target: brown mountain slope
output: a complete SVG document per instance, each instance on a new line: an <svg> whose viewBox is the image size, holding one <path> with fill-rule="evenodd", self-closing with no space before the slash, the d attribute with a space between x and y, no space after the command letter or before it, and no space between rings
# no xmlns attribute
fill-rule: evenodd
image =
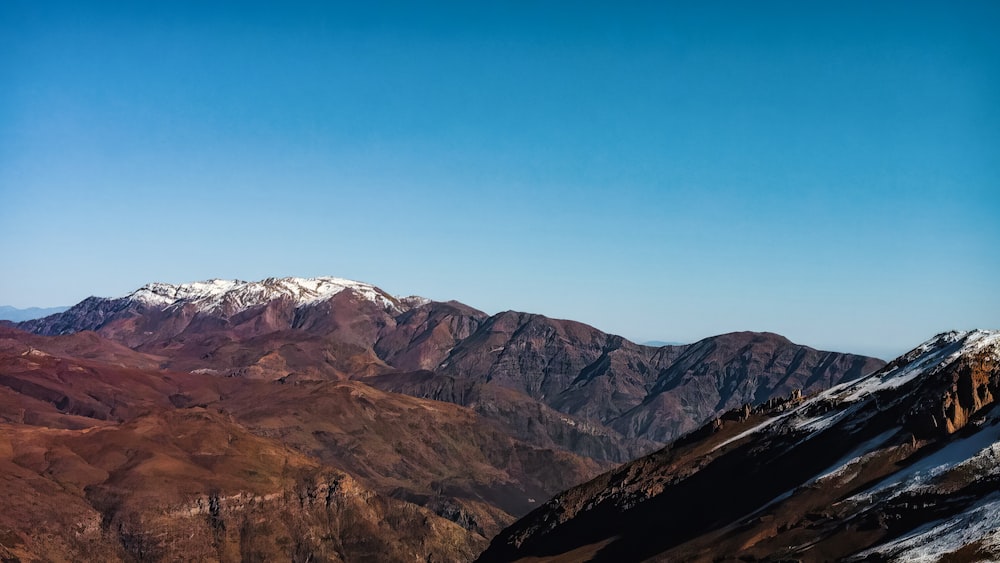
<svg viewBox="0 0 1000 563"><path fill-rule="evenodd" d="M109 428L179 409L201 408L226 413L228 423L293 448L325 466L347 472L381 494L427 508L467 528L473 544L492 534L556 492L591 477L608 466L557 449L536 447L517 440L468 409L459 406L380 391L360 382L304 382L287 384L163 370L139 370L100 361L105 353L115 360L122 360L120 346L89 333L47 338L8 329L0 340L0 403L2 420L20 425L70 429ZM64 353L65 348L93 359L80 360ZM129 351L143 362L149 357Z"/></svg>
<svg viewBox="0 0 1000 563"><path fill-rule="evenodd" d="M217 413L197 408L166 411L142 416L122 425L72 431L6 424L0 425L0 492L5 507L0 513L0 554L5 560L168 561L176 560L223 561L308 560L357 561L467 560L484 542L457 525L416 506L376 494L342 472L327 468L273 441L255 436Z"/></svg>
<svg viewBox="0 0 1000 563"><path fill-rule="evenodd" d="M594 421L562 413L518 391L476 379L462 379L426 371L382 375L366 378L363 382L378 388L408 395L468 406L482 418L495 422L508 434L518 439L537 446L564 449L596 460L622 463L657 448L659 444L640 438L626 438L614 430Z"/></svg>
<svg viewBox="0 0 1000 563"><path fill-rule="evenodd" d="M217 404L255 433L274 438L333 466L341 469L388 493L439 508L481 534L490 536L558 491L588 479L606 466L561 450L535 447L513 438L472 411L456 405L380 391L360 382L305 382L293 385L247 382Z"/></svg>
<svg viewBox="0 0 1000 563"><path fill-rule="evenodd" d="M456 345L476 331L489 315L458 302L451 301L445 303L431 302L407 311L396 317L394 326L385 328L374 348L376 354L387 363L402 371L432 370L438 367Z"/></svg>
<svg viewBox="0 0 1000 563"><path fill-rule="evenodd" d="M653 436L666 440L693 430L706 420L721 413L745 404L758 405L776 397L786 397L795 390L810 394L873 372L885 364L882 360L858 355L819 351L793 343L779 335L768 333L740 332L708 338L689 346L665 368L659 371L655 383L644 401L611 421L609 425L627 436Z"/></svg>
<svg viewBox="0 0 1000 563"><path fill-rule="evenodd" d="M386 327L395 327L394 313L348 289L319 302L302 305L291 299L282 297L246 308L226 307L207 310L195 303L181 302L165 308L124 298L111 299L89 298L61 314L18 324L18 328L39 334L54 335L90 330L136 350L164 357L164 367L180 370L211 369L221 374L270 379L296 374L312 378L343 379L351 375L386 372L389 368L374 353L373 346Z"/></svg>
<svg viewBox="0 0 1000 563"><path fill-rule="evenodd" d="M57 337L41 337L14 330L0 330L0 406L0 420L56 428L80 428L126 421L143 414L175 406L179 401L188 404L203 404L218 400L236 381L196 374L149 369L150 364L157 363L157 359L130 350L89 332ZM134 361L140 368L129 367Z"/></svg>
<svg viewBox="0 0 1000 563"><path fill-rule="evenodd" d="M487 319L476 333L459 343L438 369L440 373L462 379L484 380L490 384L517 390L560 411L607 425L623 435L664 442L696 427L713 416L744 403L759 404L797 389L810 392L875 371L885 363L875 358L814 350L771 333L734 333L711 337L687 346L644 347L582 324L509 311Z"/></svg>

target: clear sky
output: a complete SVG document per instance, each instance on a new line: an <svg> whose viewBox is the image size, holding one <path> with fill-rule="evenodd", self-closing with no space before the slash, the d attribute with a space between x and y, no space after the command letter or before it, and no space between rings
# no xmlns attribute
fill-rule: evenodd
<svg viewBox="0 0 1000 563"><path fill-rule="evenodd" d="M770 330L816 347L891 356L942 330L1000 325L1000 2L456 2L452 3L46 2L7 0L0 7L0 303L23 307L72 304L89 295L121 295L149 281L336 275L375 283L390 292L460 300L491 313L512 308L579 320L631 338L688 341L732 330Z"/></svg>

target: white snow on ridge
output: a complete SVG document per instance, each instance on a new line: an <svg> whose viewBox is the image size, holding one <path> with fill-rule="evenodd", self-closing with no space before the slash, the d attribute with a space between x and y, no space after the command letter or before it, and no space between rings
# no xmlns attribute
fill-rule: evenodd
<svg viewBox="0 0 1000 563"><path fill-rule="evenodd" d="M927 563L939 561L943 556L976 542L986 549L1000 553L1000 494L994 493L958 515L923 526L895 540L858 554L851 560L861 560L876 553L890 556L892 561L912 563Z"/></svg>
<svg viewBox="0 0 1000 563"><path fill-rule="evenodd" d="M182 284L150 283L125 297L131 301L163 309L193 303L199 311L218 312L225 308L231 311L238 311L265 304L276 299L291 299L298 307L324 301L345 290L351 290L363 298L391 311L401 311L400 299L392 296L371 284L333 277L301 278L288 277L284 278L270 278L253 282L215 279ZM409 302L420 303L422 298L406 298Z"/></svg>
<svg viewBox="0 0 1000 563"><path fill-rule="evenodd" d="M939 450L892 474L868 489L851 497L854 502L868 503L871 497L884 493L892 497L905 493L918 491L925 487L930 486L947 473L964 467L981 478L1000 471L1000 406L994 406L986 415L986 419L979 431L969 436L957 439L949 443Z"/></svg>
<svg viewBox="0 0 1000 563"><path fill-rule="evenodd" d="M842 473L849 467L861 461L900 430L900 427L894 427L882 433L861 444L835 462L828 468L822 471L810 480L806 482L807 485Z"/></svg>
<svg viewBox="0 0 1000 563"><path fill-rule="evenodd" d="M848 382L836 385L807 401L802 406L818 401L824 400L838 402L855 402L882 390L897 388L922 375L936 373L949 365L961 356L977 352L991 345L1000 346L1000 331L979 329L968 331L953 331L935 336L903 356L908 362L888 370L884 369L864 377Z"/></svg>
<svg viewBox="0 0 1000 563"><path fill-rule="evenodd" d="M921 376L934 374L948 366L961 356L978 352L992 345L1000 358L1000 331L978 329L969 331L954 331L938 335L922 344L902 357L906 362L894 368L881 370L861 378L836 385L807 400L795 408L732 437L716 446L714 450L774 426L781 428L791 425L796 430L813 435L828 429L842 420L851 418L857 410L863 406L865 400L871 399L879 391L897 388ZM830 403L830 407L821 409L821 414L814 413L817 403Z"/></svg>

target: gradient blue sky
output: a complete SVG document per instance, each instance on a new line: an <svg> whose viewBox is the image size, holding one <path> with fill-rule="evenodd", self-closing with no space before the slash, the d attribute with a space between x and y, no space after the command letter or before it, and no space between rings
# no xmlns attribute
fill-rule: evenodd
<svg viewBox="0 0 1000 563"><path fill-rule="evenodd" d="M121 295L149 281L335 275L372 282L393 293L460 300L490 312L514 309L579 320L631 338L688 341L732 330L770 330L815 347L893 355L942 330L1000 326L1000 2L660 2L248 3L190 2L70 3L5 1L0 13L0 303L24 307L72 304L89 295Z"/></svg>

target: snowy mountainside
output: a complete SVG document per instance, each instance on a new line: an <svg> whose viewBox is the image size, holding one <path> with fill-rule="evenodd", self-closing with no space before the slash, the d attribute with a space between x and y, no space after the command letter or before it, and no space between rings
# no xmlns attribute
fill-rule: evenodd
<svg viewBox="0 0 1000 563"><path fill-rule="evenodd" d="M343 291L349 290L389 311L399 312L404 306L401 300L370 284L334 277L301 278L295 277L269 278L259 281L223 280L219 279L181 284L150 283L129 294L126 299L130 301L164 309L189 304L204 312L240 311L265 304L276 299L291 299L298 307L326 300Z"/></svg>
<svg viewBox="0 0 1000 563"><path fill-rule="evenodd" d="M126 326L109 331L115 322L122 323L124 319L157 315L143 331L159 333L163 331L162 316L181 316L189 320L194 315L210 316L222 319L230 319L246 311L276 302L284 303L293 310L322 304L348 292L365 302L373 304L381 312L393 316L428 303L427 299L413 296L402 298L392 296L374 285L335 277L299 278L295 276L251 281L215 279L181 284L150 283L124 296L111 298L89 297L63 312L46 317L20 323L18 328L39 334L52 335L65 334L86 330L104 330L106 336L135 332L135 327ZM131 339L128 345L136 345Z"/></svg>

